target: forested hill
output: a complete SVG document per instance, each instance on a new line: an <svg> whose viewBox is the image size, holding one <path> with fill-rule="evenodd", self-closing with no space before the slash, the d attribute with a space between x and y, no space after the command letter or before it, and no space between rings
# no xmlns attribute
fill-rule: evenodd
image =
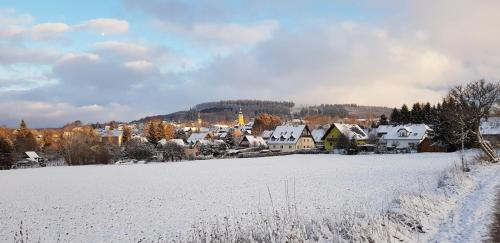
<svg viewBox="0 0 500 243"><path fill-rule="evenodd" d="M249 118L253 118L260 113L266 113L279 116L283 118L287 118L291 116L291 109L296 105L292 102L284 101L244 100L223 100L225 101L209 102L198 104L188 110L175 112L169 114L146 117L137 121L140 122L151 119L161 119L169 121L184 122L195 121L199 113L204 121L212 122L227 121L234 121L237 117L238 112L241 109L247 119Z"/></svg>
<svg viewBox="0 0 500 243"><path fill-rule="evenodd" d="M358 118L366 118L369 116L378 116L382 114L390 115L391 109L386 107L368 106L362 106L354 104L325 104L312 106L308 106L292 111L295 105L293 102L287 101L241 100L223 100L225 101L209 102L198 104L188 110L175 112L170 114L147 117L134 122L143 122L150 119L159 119L178 122L186 122L195 121L199 113L204 121L211 122L234 121L237 117L240 107L246 119L252 118L261 113L266 113L278 116L284 119L295 118L303 118L312 115L321 115L341 118L350 116Z"/></svg>

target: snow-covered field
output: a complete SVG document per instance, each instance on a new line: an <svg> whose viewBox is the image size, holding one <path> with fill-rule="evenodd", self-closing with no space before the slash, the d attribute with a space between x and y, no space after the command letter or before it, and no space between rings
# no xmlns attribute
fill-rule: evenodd
<svg viewBox="0 0 500 243"><path fill-rule="evenodd" d="M292 203L297 205L298 211L311 215L343 211L347 209L368 213L380 212L394 199L402 194L423 192L435 189L444 170L454 165L459 159L458 154L428 153L423 154L375 155L343 156L339 155L296 155L276 157L198 161L174 163L157 163L141 165L122 165L59 167L0 171L0 242L11 242L22 221L23 231L27 231L31 239L52 242L59 239L75 242L116 241L137 241L143 238L154 239L157 235L174 234L188 231L193 224L201 221L208 222L228 216L238 216L282 206Z"/></svg>

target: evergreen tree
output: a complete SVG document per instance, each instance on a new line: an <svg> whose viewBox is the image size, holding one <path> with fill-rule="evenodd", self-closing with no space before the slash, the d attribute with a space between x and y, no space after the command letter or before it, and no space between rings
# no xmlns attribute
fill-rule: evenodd
<svg viewBox="0 0 500 243"><path fill-rule="evenodd" d="M237 146L236 145L236 143L234 135L234 129L229 129L229 130L225 138L224 137L224 142L231 147Z"/></svg>
<svg viewBox="0 0 500 243"><path fill-rule="evenodd" d="M178 139L187 140L188 137L186 133L183 129L178 129L180 130L176 130L175 133L175 138Z"/></svg>
<svg viewBox="0 0 500 243"><path fill-rule="evenodd" d="M37 150L37 142L33 134L28 127L25 121L23 119L20 124L20 126L15 135L15 140L14 144L16 152L19 153L23 153L27 151L33 151Z"/></svg>
<svg viewBox="0 0 500 243"><path fill-rule="evenodd" d="M163 126L161 123L161 122L154 121L150 121L147 126L146 137L150 143L156 145L160 139L161 140L164 136L164 133Z"/></svg>
<svg viewBox="0 0 500 243"><path fill-rule="evenodd" d="M401 124L407 124L411 122L411 112L409 110L407 105L405 104L404 103L400 110L401 120Z"/></svg>
<svg viewBox="0 0 500 243"><path fill-rule="evenodd" d="M412 107L410 121L414 124L418 124L423 123L424 118L423 115L422 107L421 107L420 103L415 103Z"/></svg>
<svg viewBox="0 0 500 243"><path fill-rule="evenodd" d="M388 119L385 114L383 114L380 116L379 125L389 125L389 123Z"/></svg>
<svg viewBox="0 0 500 243"><path fill-rule="evenodd" d="M393 124L400 124L402 122L401 119L401 115L400 111L396 108L394 108L390 116L390 122Z"/></svg>
<svg viewBox="0 0 500 243"><path fill-rule="evenodd" d="M429 102L428 102L423 106L422 111L422 123L429 125L432 125L433 121L433 111L431 106Z"/></svg>

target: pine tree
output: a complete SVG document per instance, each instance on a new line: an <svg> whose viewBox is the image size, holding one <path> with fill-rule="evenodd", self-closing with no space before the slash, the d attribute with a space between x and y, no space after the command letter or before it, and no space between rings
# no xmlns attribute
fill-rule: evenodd
<svg viewBox="0 0 500 243"><path fill-rule="evenodd" d="M236 145L234 134L234 129L229 129L229 132L228 130L227 134L224 139L224 142L230 146L231 147L237 146Z"/></svg>
<svg viewBox="0 0 500 243"><path fill-rule="evenodd" d="M411 112L409 110L407 105L406 104L402 104L404 105L401 108L400 115L401 113L401 124L407 124L411 122Z"/></svg>
<svg viewBox="0 0 500 243"><path fill-rule="evenodd" d="M422 111L422 123L429 125L431 125L433 121L433 113L432 108L429 102L428 102L423 106Z"/></svg>
<svg viewBox="0 0 500 243"><path fill-rule="evenodd" d="M161 140L164 136L163 127L161 124L161 122L159 123L154 121L150 121L147 126L146 137L150 143L156 145L160 139Z"/></svg>
<svg viewBox="0 0 500 243"><path fill-rule="evenodd" d="M424 123L423 122L424 118L423 117L423 112L420 103L416 103L412 106L411 115L411 120L410 118L411 123L416 124Z"/></svg>
<svg viewBox="0 0 500 243"><path fill-rule="evenodd" d="M396 108L394 108L390 116L390 122L393 124L400 124L401 122L401 115L400 111Z"/></svg>
<svg viewBox="0 0 500 243"><path fill-rule="evenodd" d="M389 125L389 122L387 116L384 114L383 114L380 116L379 125Z"/></svg>
<svg viewBox="0 0 500 243"><path fill-rule="evenodd" d="M33 134L29 129L25 121L23 119L20 124L20 126L15 135L15 140L14 144L16 152L19 153L23 153L27 151L33 151L37 150L37 142Z"/></svg>

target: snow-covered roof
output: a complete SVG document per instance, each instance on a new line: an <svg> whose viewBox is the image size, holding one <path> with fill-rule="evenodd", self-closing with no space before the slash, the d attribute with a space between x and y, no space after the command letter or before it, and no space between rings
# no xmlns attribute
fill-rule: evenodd
<svg viewBox="0 0 500 243"><path fill-rule="evenodd" d="M405 125L389 126L388 130L387 128L387 133L382 136L383 141L384 140L420 140L424 139L428 132L432 130L431 128L424 124L407 124Z"/></svg>
<svg viewBox="0 0 500 243"><path fill-rule="evenodd" d="M500 117L491 117L487 120L482 120L481 123L480 127L480 131L482 135L500 135Z"/></svg>
<svg viewBox="0 0 500 243"><path fill-rule="evenodd" d="M123 131L117 129L109 130L103 129L99 129L98 132L101 137L115 137L122 136L123 132Z"/></svg>
<svg viewBox="0 0 500 243"><path fill-rule="evenodd" d="M35 153L37 152L31 151L26 151L25 154L31 159L35 159L40 157Z"/></svg>
<svg viewBox="0 0 500 243"><path fill-rule="evenodd" d="M186 145L184 141L181 139L172 139L168 140L164 139L162 139L157 143L163 146L167 144L168 143L174 143L181 146L185 146Z"/></svg>
<svg viewBox="0 0 500 243"><path fill-rule="evenodd" d="M262 133L262 137L266 139L270 138L273 132L273 130L264 130Z"/></svg>
<svg viewBox="0 0 500 243"><path fill-rule="evenodd" d="M250 135L245 135L244 138L248 141L250 145L265 146L267 145L265 140L262 137Z"/></svg>
<svg viewBox="0 0 500 243"><path fill-rule="evenodd" d="M306 127L306 125L295 125L288 124L284 125L281 125L277 127L276 128L272 134L268 141L268 144L295 144L298 140Z"/></svg>
<svg viewBox="0 0 500 243"><path fill-rule="evenodd" d="M197 141L202 140L206 138L208 134L208 132L203 132L199 133L192 133L188 139L187 140L188 143L191 144L195 144Z"/></svg>
<svg viewBox="0 0 500 243"><path fill-rule="evenodd" d="M350 139L354 138L357 140L366 140L368 139L368 135L356 124L348 124L334 123L334 126L337 127L342 134Z"/></svg>
<svg viewBox="0 0 500 243"><path fill-rule="evenodd" d="M377 133L380 134L385 134L391 129L389 128L393 126L390 125L379 125L377 129Z"/></svg>
<svg viewBox="0 0 500 243"><path fill-rule="evenodd" d="M324 135L326 131L324 129L320 128L316 129L315 129L311 131L311 133L313 137L315 142L317 142L321 141L321 139Z"/></svg>

